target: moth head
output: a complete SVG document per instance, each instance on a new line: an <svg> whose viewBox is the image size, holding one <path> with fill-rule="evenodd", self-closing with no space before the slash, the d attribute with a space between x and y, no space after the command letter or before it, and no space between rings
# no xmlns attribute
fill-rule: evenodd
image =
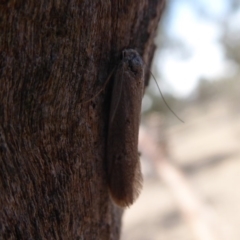
<svg viewBox="0 0 240 240"><path fill-rule="evenodd" d="M137 51L132 49L124 49L122 53L123 61L134 74L138 74L142 75L143 73L143 65L144 65L141 57Z"/></svg>

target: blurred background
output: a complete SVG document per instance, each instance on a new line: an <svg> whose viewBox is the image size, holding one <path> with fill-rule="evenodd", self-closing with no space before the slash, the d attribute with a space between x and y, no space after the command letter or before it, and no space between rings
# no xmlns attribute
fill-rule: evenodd
<svg viewBox="0 0 240 240"><path fill-rule="evenodd" d="M168 0L164 15L161 20L155 42L157 47L152 67L152 71L160 87L169 106L185 123L178 120L167 107L162 99L155 83L152 79L144 97L142 107L142 122L140 127L139 148L144 179L143 191L135 204L126 210L123 217L122 240L240 240L240 86L240 0Z"/></svg>

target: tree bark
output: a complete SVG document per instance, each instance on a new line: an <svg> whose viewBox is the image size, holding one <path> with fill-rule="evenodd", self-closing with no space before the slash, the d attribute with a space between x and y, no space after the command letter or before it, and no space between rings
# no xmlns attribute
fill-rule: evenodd
<svg viewBox="0 0 240 240"><path fill-rule="evenodd" d="M93 98L103 86L113 68L117 63L122 50L126 48L133 48L139 51L148 69L152 60L154 48L153 40L158 22L164 5L164 0L144 0L140 1L130 0L106 1L74 0L68 1L58 0L29 1L1 0L0 5L0 239L118 239L120 234L122 210L113 204L108 193L105 162L107 131L111 85L110 82L102 93ZM149 75L146 70L146 84Z"/></svg>

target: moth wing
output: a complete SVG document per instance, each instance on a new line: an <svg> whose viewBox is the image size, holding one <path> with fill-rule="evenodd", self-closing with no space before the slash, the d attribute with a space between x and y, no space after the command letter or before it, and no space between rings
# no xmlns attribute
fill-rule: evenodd
<svg viewBox="0 0 240 240"><path fill-rule="evenodd" d="M115 203L116 203L120 206L125 207L131 205L136 199L138 197L142 187L142 176L138 153L138 135L140 115L141 108L142 90L143 86L138 84L136 79L131 78L131 75L123 69L119 68L114 81L109 122L108 145L108 173L110 193Z"/></svg>

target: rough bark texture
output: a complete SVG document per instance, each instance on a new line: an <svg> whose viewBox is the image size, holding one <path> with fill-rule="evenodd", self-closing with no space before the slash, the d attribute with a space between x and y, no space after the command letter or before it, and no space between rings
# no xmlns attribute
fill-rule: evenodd
<svg viewBox="0 0 240 240"><path fill-rule="evenodd" d="M164 5L163 0L119 0L109 1L73 0L69 1L59 0L25 1L6 0L0 2L0 239L119 239L122 210L113 205L109 197L106 180L105 155L111 84L107 86L104 92L89 102L84 103L96 94L103 86L109 74L117 62L121 51L125 48L137 49L147 65L151 62L154 48L153 41L157 25Z"/></svg>

